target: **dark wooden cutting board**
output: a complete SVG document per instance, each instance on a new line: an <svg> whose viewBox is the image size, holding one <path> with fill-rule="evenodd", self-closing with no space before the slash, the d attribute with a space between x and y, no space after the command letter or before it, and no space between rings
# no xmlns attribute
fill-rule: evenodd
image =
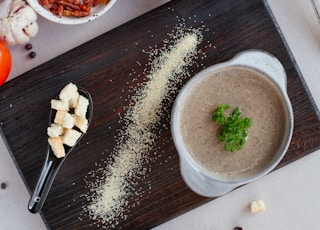
<svg viewBox="0 0 320 230"><path fill-rule="evenodd" d="M57 176L43 209L43 217L50 229L97 229L96 225L87 217L82 214L82 206L86 204L86 199L81 195L88 192L83 178L94 180L88 176L88 172L97 169L97 164L105 165L102 161L107 159L115 144L114 137L118 128L119 114L124 112L123 106L129 102L126 101L134 77L141 80L148 61L148 55L142 51L156 46L161 48L164 41L182 18L187 26L196 28L204 26L203 34L204 38L199 48L206 52L206 58L198 60L198 64L188 70L193 73L199 72L204 67L228 60L241 51L248 49L259 49L268 51L278 58L284 66L288 77L288 93L293 106L295 122L293 138L287 154L278 167L283 166L302 157L320 147L320 127L319 114L302 77L266 2L259 0L238 0L203 0L197 1L179 0L171 2L86 43L36 68L5 84L0 90L0 126L17 166L29 189L33 190L41 170L47 148L46 131L50 104L50 100L70 81L91 91L94 102L94 118L87 135L75 149L73 154L68 157ZM128 211L128 218L119 222L116 228L129 229L148 229L196 207L210 200L199 196L189 190L180 177L178 156L171 138L169 129L164 129L156 142L154 147L160 154L150 164L151 171L146 175L151 187L151 191L146 183L141 182L140 186L147 191L139 200L140 204ZM173 103L163 104L169 111ZM165 126L169 127L169 121L164 119ZM170 140L167 144L163 145L164 140ZM151 151L150 156L155 154Z"/></svg>

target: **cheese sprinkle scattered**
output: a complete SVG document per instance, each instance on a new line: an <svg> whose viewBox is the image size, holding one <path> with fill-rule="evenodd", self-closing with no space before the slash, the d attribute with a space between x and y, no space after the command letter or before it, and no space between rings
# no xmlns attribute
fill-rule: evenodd
<svg viewBox="0 0 320 230"><path fill-rule="evenodd" d="M123 213L128 202L128 198L132 195L132 190L134 186L132 179L144 174L147 169L143 169L143 164L154 143L156 136L154 132L155 126L159 124L162 113L162 104L164 99L168 99L169 95L176 86L182 79L182 75L186 74L185 68L191 65L194 56L198 53L197 46L202 41L202 36L200 30L190 30L185 33L180 33L174 44L161 51L152 63L150 73L146 76L147 80L142 86L137 89L136 94L122 119L125 124L123 130L119 130L117 144L113 151L113 159L109 165L105 168L105 179L91 186L94 194L88 198L89 204L85 209L91 219L95 220L110 227L114 227L118 224L118 220L126 217Z"/></svg>

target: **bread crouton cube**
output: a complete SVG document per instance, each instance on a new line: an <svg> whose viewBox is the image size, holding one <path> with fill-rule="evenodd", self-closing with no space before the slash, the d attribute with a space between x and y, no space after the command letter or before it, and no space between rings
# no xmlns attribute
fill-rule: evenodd
<svg viewBox="0 0 320 230"><path fill-rule="evenodd" d="M62 125L65 128L69 129L73 128L74 124L74 119L71 114L66 111L58 110L55 116L54 123Z"/></svg>
<svg viewBox="0 0 320 230"><path fill-rule="evenodd" d="M78 91L77 91L71 95L69 102L69 107L71 108L75 108L77 106L78 100L80 95Z"/></svg>
<svg viewBox="0 0 320 230"><path fill-rule="evenodd" d="M48 142L54 154L57 158L60 158L65 157L65 151L62 140L60 137L50 137L49 139L48 137Z"/></svg>
<svg viewBox="0 0 320 230"><path fill-rule="evenodd" d="M51 102L51 108L56 110L60 110L69 111L69 106L68 102L67 102L60 100L52 99Z"/></svg>
<svg viewBox="0 0 320 230"><path fill-rule="evenodd" d="M62 139L63 143L68 146L71 147L73 147L75 145L82 134L82 133L76 130L72 129L67 129Z"/></svg>
<svg viewBox="0 0 320 230"><path fill-rule="evenodd" d="M76 115L80 116L81 117L86 117L86 115L89 103L89 100L85 97L81 95L80 94L78 101L77 106L76 106L74 111Z"/></svg>
<svg viewBox="0 0 320 230"><path fill-rule="evenodd" d="M56 113L54 120L54 123L62 125L64 121L64 116L67 115L65 114L69 112L66 111L58 110Z"/></svg>
<svg viewBox="0 0 320 230"><path fill-rule="evenodd" d="M63 126L64 127L68 129L71 129L74 125L74 119L70 113L66 113L64 117L64 123L62 124Z"/></svg>
<svg viewBox="0 0 320 230"><path fill-rule="evenodd" d="M78 89L76 85L72 83L70 83L66 85L60 92L59 97L61 100L69 103L69 100L74 97L72 96L77 93L78 93Z"/></svg>
<svg viewBox="0 0 320 230"><path fill-rule="evenodd" d="M86 118L78 116L79 115L72 114L72 115L74 119L74 125L82 131L80 132L86 133L86 132L88 128L88 120Z"/></svg>
<svg viewBox="0 0 320 230"><path fill-rule="evenodd" d="M258 200L254 201L250 203L250 207L251 213L255 213L253 214L265 211L266 207L265 209L265 205L263 201L264 200Z"/></svg>
<svg viewBox="0 0 320 230"><path fill-rule="evenodd" d="M47 133L49 137L60 137L58 136L62 135L63 131L63 129L62 125L57 124L53 123L52 123L50 127L47 128Z"/></svg>

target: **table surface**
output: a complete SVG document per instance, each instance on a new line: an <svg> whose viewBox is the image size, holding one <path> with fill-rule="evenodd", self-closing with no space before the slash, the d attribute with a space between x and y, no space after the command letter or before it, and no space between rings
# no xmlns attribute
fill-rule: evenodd
<svg viewBox="0 0 320 230"><path fill-rule="evenodd" d="M268 175L257 181L242 187L157 227L154 229L232 229L236 226L240 226L246 229L284 229L299 229L303 227L307 229L316 229L320 223L318 216L320 205L314 202L320 198L318 176L320 172L320 151L315 152ZM40 28L38 36L32 40L33 50L37 53L37 57L31 60L27 57L28 52L22 46L10 47L13 57L13 67L9 80L89 40L141 14L168 1L153 1L139 0L133 1L123 0L117 2L110 13L90 23L90 30L80 29L89 27L82 25L73 26L63 25L57 25L39 17L38 21ZM320 103L320 92L316 90L320 85L320 80L317 75L316 67L320 60L320 27L310 1L288 0L267 0L282 30L295 59L302 73L318 107ZM0 229L30 229L39 230L45 228L39 215L30 214L27 210L27 205L29 198L29 194L14 164L2 139L0 137L0 182L7 183L7 188L0 191ZM251 200L263 199L266 204L266 212L254 215L250 213L248 206ZM66 38L63 41L56 38Z"/></svg>

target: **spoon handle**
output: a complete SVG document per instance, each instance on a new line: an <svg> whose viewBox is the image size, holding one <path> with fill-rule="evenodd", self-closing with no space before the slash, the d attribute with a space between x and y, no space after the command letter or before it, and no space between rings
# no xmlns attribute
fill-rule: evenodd
<svg viewBox="0 0 320 230"><path fill-rule="evenodd" d="M28 209L31 213L35 213L39 212L43 205L46 199L53 182L56 175L58 171L59 165L59 160L52 159L50 156L50 150L48 150L47 158L46 158L42 171L30 200L29 199Z"/></svg>

